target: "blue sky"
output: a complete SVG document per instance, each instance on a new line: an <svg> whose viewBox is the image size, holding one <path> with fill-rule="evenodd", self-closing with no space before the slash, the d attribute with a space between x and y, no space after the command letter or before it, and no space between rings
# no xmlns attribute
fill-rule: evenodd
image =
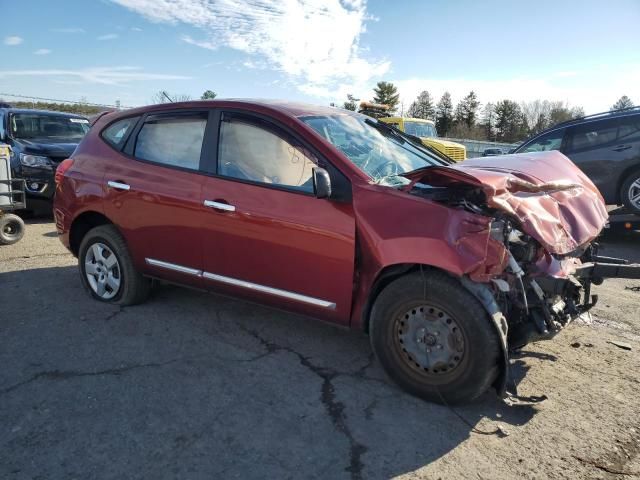
<svg viewBox="0 0 640 480"><path fill-rule="evenodd" d="M423 89L438 97L447 89L456 101L473 88L483 103L508 98L518 101L539 99L561 100L584 107L588 113L607 109L623 93L640 105L640 0L491 1L419 0L406 1L364 0L88 0L0 0L3 31L0 37L0 92L73 100L83 97L91 102L135 106L149 103L154 93L160 89L197 97L208 88L225 97L256 97L296 99L316 103L341 102L348 92L369 100L377 80L396 82L406 105Z"/></svg>

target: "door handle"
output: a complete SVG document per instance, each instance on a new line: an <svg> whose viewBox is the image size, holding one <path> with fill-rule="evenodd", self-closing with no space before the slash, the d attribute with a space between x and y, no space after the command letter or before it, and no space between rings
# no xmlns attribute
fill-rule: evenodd
<svg viewBox="0 0 640 480"><path fill-rule="evenodd" d="M236 210L234 206L224 202L208 200L204 200L204 206L216 209L230 212L234 212Z"/></svg>
<svg viewBox="0 0 640 480"><path fill-rule="evenodd" d="M619 152L632 148L632 146L630 145L620 145L618 146L613 148L614 151Z"/></svg>
<svg viewBox="0 0 640 480"><path fill-rule="evenodd" d="M130 185L121 182L115 181L108 181L107 183L108 187L118 190L129 191L130 189Z"/></svg>

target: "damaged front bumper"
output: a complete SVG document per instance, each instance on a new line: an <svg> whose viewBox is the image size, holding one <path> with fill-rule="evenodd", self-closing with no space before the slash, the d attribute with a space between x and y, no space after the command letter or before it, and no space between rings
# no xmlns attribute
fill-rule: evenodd
<svg viewBox="0 0 640 480"><path fill-rule="evenodd" d="M475 282L468 278L463 279L462 284L480 300L491 319L501 339L504 353L504 365L503 372L494 385L500 396L506 396L509 374L509 352L515 351L532 342L551 339L575 319L588 315L589 310L597 303L598 297L590 293L592 285L598 285L608 278L640 279L640 264L629 264L627 260L597 256L597 243L588 247L579 258L570 256L560 259L547 254L536 262L525 264L517 261L509 249L509 266L501 276L493 279L490 283Z"/></svg>

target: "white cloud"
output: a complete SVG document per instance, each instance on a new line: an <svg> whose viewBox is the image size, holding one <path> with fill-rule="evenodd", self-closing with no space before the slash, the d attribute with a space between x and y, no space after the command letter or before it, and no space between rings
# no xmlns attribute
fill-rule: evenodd
<svg viewBox="0 0 640 480"><path fill-rule="evenodd" d="M96 40L104 41L117 39L119 36L118 34L110 33L112 34L107 34L96 37L98 39Z"/></svg>
<svg viewBox="0 0 640 480"><path fill-rule="evenodd" d="M62 33L71 33L69 34L78 33L86 33L85 29L77 27L70 27L68 28L54 28L50 30L51 32Z"/></svg>
<svg viewBox="0 0 640 480"><path fill-rule="evenodd" d="M215 50L219 47L218 46L212 42L206 41L202 41L194 40L191 36L187 35L182 35L181 40L187 43L203 48L211 50Z"/></svg>
<svg viewBox="0 0 640 480"><path fill-rule="evenodd" d="M50 77L55 81L84 81L84 82L110 85L124 85L133 81L156 80L187 80L191 78L187 76L168 74L146 73L140 67L124 66L117 66L115 67L97 67L74 70L56 69L32 70L0 70L0 78L13 77Z"/></svg>
<svg viewBox="0 0 640 480"><path fill-rule="evenodd" d="M212 50L224 46L257 57L257 61L266 62L269 67L285 74L303 92L333 98L337 90L356 90L370 83L372 79L387 73L391 62L368 59L359 44L360 36L365 30L365 23L370 19L366 10L366 0L255 0L240 2L229 0L110 0L142 15L152 21L172 24L183 23L196 27L202 31L202 38L182 37L185 42Z"/></svg>
<svg viewBox="0 0 640 480"><path fill-rule="evenodd" d="M131 27L130 30L133 31L138 32L142 32L143 30L142 28L136 27Z"/></svg>
<svg viewBox="0 0 640 480"><path fill-rule="evenodd" d="M4 40L4 44L8 46L15 46L20 44L23 43L23 38L22 38L18 36L6 36Z"/></svg>
<svg viewBox="0 0 640 480"><path fill-rule="evenodd" d="M33 52L36 55L47 55L51 53L51 51L50 49L42 48L43 49L39 49Z"/></svg>
<svg viewBox="0 0 640 480"><path fill-rule="evenodd" d="M621 95L628 95L637 102L640 98L634 99L640 83L640 66L630 64L619 66L615 69L591 68L582 72L571 72L571 75L563 74L552 74L544 76L510 77L498 80L475 80L471 77L445 78L420 78L394 79L393 83L397 86L406 110L421 91L428 90L437 102L444 91L449 91L455 104L472 90L475 91L482 104L507 99L518 101L532 101L538 99L567 102L572 106L582 106L587 113L606 111Z"/></svg>

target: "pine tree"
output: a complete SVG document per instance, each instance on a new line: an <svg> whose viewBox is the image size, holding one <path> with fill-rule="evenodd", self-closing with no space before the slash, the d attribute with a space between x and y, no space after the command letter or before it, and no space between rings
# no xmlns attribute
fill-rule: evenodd
<svg viewBox="0 0 640 480"><path fill-rule="evenodd" d="M513 101L505 99L496 103L495 110L497 139L502 141L511 142L521 140L526 137L528 128L526 119L519 105Z"/></svg>
<svg viewBox="0 0 640 480"><path fill-rule="evenodd" d="M446 136L453 124L453 106L450 93L448 92L444 92L436 107L436 128L440 136Z"/></svg>
<svg viewBox="0 0 640 480"><path fill-rule="evenodd" d="M375 95L373 100L375 103L387 105L389 108L389 113L394 113L399 102L399 95L397 91L397 87L389 82L382 81L378 82L376 88L374 88L374 93Z"/></svg>
<svg viewBox="0 0 640 480"><path fill-rule="evenodd" d="M625 108L629 108L634 106L634 104L628 96L624 95L623 96L619 98L611 108L611 111Z"/></svg>
<svg viewBox="0 0 640 480"><path fill-rule="evenodd" d="M415 101L411 105L407 113L409 117L414 118L426 119L430 120L434 120L436 115L436 110L431 96L427 90L421 92Z"/></svg>
<svg viewBox="0 0 640 480"><path fill-rule="evenodd" d="M474 91L472 91L461 101L462 109L462 119L463 123L467 126L470 130L476 122L477 118L478 111L480 104Z"/></svg>

